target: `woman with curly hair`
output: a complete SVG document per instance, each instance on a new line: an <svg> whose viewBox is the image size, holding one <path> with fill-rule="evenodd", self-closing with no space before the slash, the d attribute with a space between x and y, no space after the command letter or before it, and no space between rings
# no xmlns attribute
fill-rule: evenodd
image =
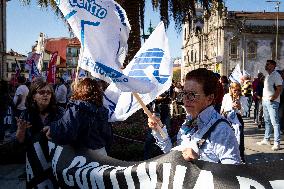
<svg viewBox="0 0 284 189"><path fill-rule="evenodd" d="M107 155L107 151L110 144L112 140L112 133L110 123L108 123L108 111L103 105L103 92L98 82L89 78L86 78L82 80L75 86L74 91L66 110L64 116L59 120L51 124L47 127L44 130L49 138L56 143L64 145L69 144L73 146L74 148L94 150L99 153L103 155Z"/></svg>

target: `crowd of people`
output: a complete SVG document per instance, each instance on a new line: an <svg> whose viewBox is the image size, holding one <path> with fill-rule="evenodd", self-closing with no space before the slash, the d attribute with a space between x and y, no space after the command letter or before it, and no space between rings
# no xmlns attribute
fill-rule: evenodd
<svg viewBox="0 0 284 189"><path fill-rule="evenodd" d="M164 153L174 150L182 151L183 158L188 161L196 159L218 163L229 164L238 164L245 163L244 152L245 147L244 138L244 117L250 117L250 110L254 103L254 110L253 118L259 128L265 127L264 139L256 144L261 145L269 145L273 126L274 134L274 143L271 150L280 150L280 136L283 131L284 98L283 89L283 71L276 71L276 62L268 59L265 68L267 76L260 72L254 80L248 75L244 75L239 82L230 82L226 76L222 76L204 68L193 70L187 73L183 84L179 82L173 82L172 86L147 106L153 112L153 116L148 118L148 124L149 128L145 140L144 159L152 158L149 149L154 140ZM97 153L108 156L112 140L112 130L111 125L108 121L108 110L103 105L103 94L105 87L102 82L88 78L82 79L71 87L65 86L63 78L57 77L55 85L48 84L43 78L37 78L28 85L24 77L20 76L17 80L19 84L12 99L9 94L7 83L1 81L0 86L1 96L0 114L1 118L0 129L0 142L2 143L7 135L15 133L15 143L30 147L34 138L41 136L58 144L67 144L79 149L86 149L90 154ZM168 134L171 129L173 116L185 120L174 137ZM166 137L164 137L158 132L161 125Z"/></svg>

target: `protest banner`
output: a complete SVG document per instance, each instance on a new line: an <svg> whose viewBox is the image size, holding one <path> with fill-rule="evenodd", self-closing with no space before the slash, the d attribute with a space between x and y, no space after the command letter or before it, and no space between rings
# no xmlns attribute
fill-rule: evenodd
<svg viewBox="0 0 284 189"><path fill-rule="evenodd" d="M260 164L252 164L228 165L197 160L191 162L185 161L180 151L172 151L166 154L155 157L146 161L134 162L121 161L113 158L85 150L76 150L70 146L60 146L44 140L34 141L34 146L30 149L29 164L27 165L28 187L49 188L55 187L66 188L97 188L101 189L106 188L124 188L160 188L165 189L169 188L202 189L240 189L250 188L263 189L278 189L283 188L284 180L284 161L277 161Z"/></svg>

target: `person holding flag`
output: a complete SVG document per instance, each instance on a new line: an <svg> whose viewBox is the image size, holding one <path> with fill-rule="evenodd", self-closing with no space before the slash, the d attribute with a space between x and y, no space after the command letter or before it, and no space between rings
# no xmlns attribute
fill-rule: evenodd
<svg viewBox="0 0 284 189"><path fill-rule="evenodd" d="M152 133L156 140L158 145L164 153L168 152L171 150L180 150L185 160L190 161L196 159L217 163L220 162L224 164L240 164L241 162L239 146L233 131L229 125L228 121L222 118L222 117L213 107L217 92L218 79L213 72L204 68L200 68L187 73L184 86L183 97L184 106L187 112L187 116L177 135L177 144L178 146L172 149L171 139L169 137L163 138L157 130L158 123L161 122L159 118L153 115L153 117L148 119L148 126L153 129ZM167 133L166 127L163 127L164 132Z"/></svg>

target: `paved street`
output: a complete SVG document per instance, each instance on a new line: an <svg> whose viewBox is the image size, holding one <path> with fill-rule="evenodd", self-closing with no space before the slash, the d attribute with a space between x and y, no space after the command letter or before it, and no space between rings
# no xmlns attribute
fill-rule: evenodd
<svg viewBox="0 0 284 189"><path fill-rule="evenodd" d="M284 137L282 136L281 146L280 150L275 152L271 150L272 145L270 146L260 146L256 145L256 142L262 140L264 133L264 129L258 129L255 123L253 123L253 119L244 118L245 126L245 145L246 149L245 150L247 163L262 163L267 161L282 160L284 159ZM18 179L18 176L23 173L24 168L23 164L11 164L9 165L0 165L0 189L20 189L25 188L25 182Z"/></svg>

